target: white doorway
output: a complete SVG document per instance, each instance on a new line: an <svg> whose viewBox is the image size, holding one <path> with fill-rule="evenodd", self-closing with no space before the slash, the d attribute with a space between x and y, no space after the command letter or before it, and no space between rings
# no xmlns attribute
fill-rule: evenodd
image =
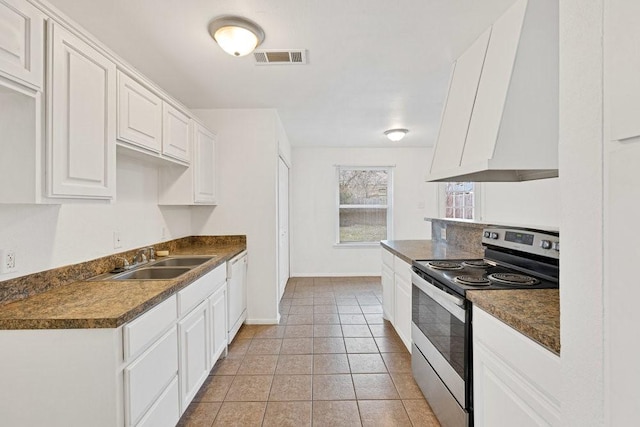
<svg viewBox="0 0 640 427"><path fill-rule="evenodd" d="M282 298L290 272L289 229L289 167L281 157L279 157L278 176L278 276L279 298Z"/></svg>

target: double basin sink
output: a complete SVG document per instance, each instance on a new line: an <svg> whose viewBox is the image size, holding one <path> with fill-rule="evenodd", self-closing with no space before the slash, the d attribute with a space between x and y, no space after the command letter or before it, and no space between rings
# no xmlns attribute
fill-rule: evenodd
<svg viewBox="0 0 640 427"><path fill-rule="evenodd" d="M173 279L206 262L216 257L217 256L176 256L153 261L123 272L111 274L101 275L94 278L96 280L166 280Z"/></svg>

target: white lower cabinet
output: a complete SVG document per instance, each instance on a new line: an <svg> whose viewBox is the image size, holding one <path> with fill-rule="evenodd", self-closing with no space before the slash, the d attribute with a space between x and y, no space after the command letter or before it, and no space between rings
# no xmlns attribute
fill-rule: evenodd
<svg viewBox="0 0 640 427"><path fill-rule="evenodd" d="M175 426L201 386L218 358L227 350L227 266L226 262L211 271L135 319L117 328L21 330L0 330L0 376L2 383L0 390L0 424L14 426L83 427L87 426L106 427L139 426L152 427ZM238 272L235 277L244 277Z"/></svg>
<svg viewBox="0 0 640 427"><path fill-rule="evenodd" d="M479 427L497 427L560 426L560 390L561 384L560 357L530 339L474 305L473 310L473 338L474 426Z"/></svg>
<svg viewBox="0 0 640 427"><path fill-rule="evenodd" d="M383 263L381 273L381 278L383 305L383 318L393 323L394 322L395 302L395 291L394 274L393 269L384 264Z"/></svg>
<svg viewBox="0 0 640 427"><path fill-rule="evenodd" d="M208 358L207 347L208 340L207 335L209 329L207 325L208 313L208 306L207 301L204 301L190 313L178 322L178 326L180 347L180 383L181 413L184 412L201 386L204 382L210 370L210 366Z"/></svg>
<svg viewBox="0 0 640 427"><path fill-rule="evenodd" d="M411 351L411 319L412 303L410 265L399 258L395 256L394 265L395 295L395 301L394 320L393 324L398 334L409 351Z"/></svg>
<svg viewBox="0 0 640 427"><path fill-rule="evenodd" d="M397 333L407 348L411 353L411 320L412 298L411 269L411 265L388 250L382 248L382 267L381 274L383 296L383 317L392 323Z"/></svg>
<svg viewBox="0 0 640 427"><path fill-rule="evenodd" d="M141 419L178 375L178 340L175 325L168 332L132 363L124 369L125 420L126 426L136 426Z"/></svg>
<svg viewBox="0 0 640 427"><path fill-rule="evenodd" d="M227 347L227 293L226 286L222 286L208 299L209 309L208 313L209 317L210 338L209 355L209 367L212 369L216 362L225 351Z"/></svg>
<svg viewBox="0 0 640 427"><path fill-rule="evenodd" d="M176 376L156 402L139 423L138 423L137 427L174 427L179 419L180 417L179 395L178 378Z"/></svg>

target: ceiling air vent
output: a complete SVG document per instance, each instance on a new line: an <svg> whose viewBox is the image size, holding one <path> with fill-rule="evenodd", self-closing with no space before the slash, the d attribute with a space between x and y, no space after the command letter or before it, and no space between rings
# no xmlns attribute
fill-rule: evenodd
<svg viewBox="0 0 640 427"><path fill-rule="evenodd" d="M306 50L302 49L289 50L275 49L271 49L269 50L255 50L253 54L257 65L271 65L294 64L306 64L307 61L306 56Z"/></svg>

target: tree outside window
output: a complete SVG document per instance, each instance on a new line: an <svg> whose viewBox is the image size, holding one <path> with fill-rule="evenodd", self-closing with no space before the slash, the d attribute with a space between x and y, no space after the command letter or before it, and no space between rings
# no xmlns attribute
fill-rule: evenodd
<svg viewBox="0 0 640 427"><path fill-rule="evenodd" d="M338 243L375 243L389 238L390 234L391 214L391 194L392 172L391 168L379 167L338 167L338 196L339 202L338 217Z"/></svg>

